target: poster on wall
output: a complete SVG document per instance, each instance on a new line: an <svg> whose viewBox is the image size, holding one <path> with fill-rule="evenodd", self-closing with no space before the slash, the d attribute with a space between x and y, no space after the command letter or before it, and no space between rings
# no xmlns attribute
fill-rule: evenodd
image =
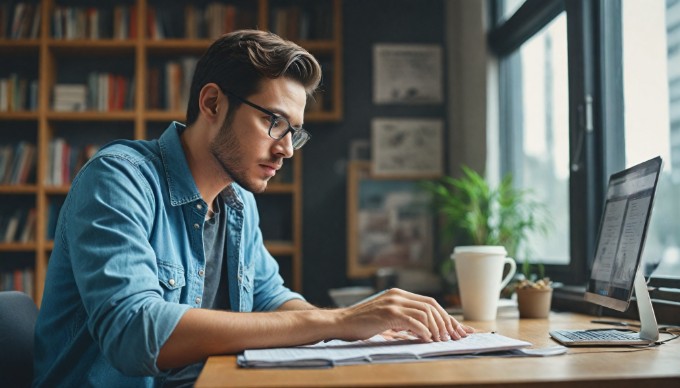
<svg viewBox="0 0 680 388"><path fill-rule="evenodd" d="M419 180L413 180L393 178L375 178L370 172L370 163L366 161L351 161L348 165L348 205L347 209L348 225L348 278L362 278L372 276L380 268L394 268L431 270L433 253L433 219L431 209L430 195L424 190Z"/></svg>
<svg viewBox="0 0 680 388"><path fill-rule="evenodd" d="M383 176L409 178L437 178L441 176L443 167L443 146L442 142L443 126L443 119L397 119L377 118L372 121L372 173L376 176Z"/></svg>
<svg viewBox="0 0 680 388"><path fill-rule="evenodd" d="M374 104L438 104L443 102L442 47L438 45L414 44L376 44L373 49L374 63L373 80L374 78L373 99Z"/></svg>

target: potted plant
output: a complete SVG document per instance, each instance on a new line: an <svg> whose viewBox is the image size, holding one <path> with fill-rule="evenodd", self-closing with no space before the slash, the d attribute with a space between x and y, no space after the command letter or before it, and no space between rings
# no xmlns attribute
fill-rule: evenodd
<svg viewBox="0 0 680 388"><path fill-rule="evenodd" d="M519 313L521 318L547 318L549 314L550 310L553 289L551 280L545 276L543 264L537 264L538 274L533 272L531 264L525 259L522 266L522 271L523 279L520 279L515 288L517 295Z"/></svg>
<svg viewBox="0 0 680 388"><path fill-rule="evenodd" d="M536 231L545 233L548 228L548 215L544 205L535 200L529 190L514 188L511 174L505 175L497 187L493 187L477 172L466 166L462 166L463 177L457 178L447 176L435 181L424 182L425 189L431 193L435 210L441 217L441 244L454 244L445 247L450 252L453 246L468 245L489 245L505 247L509 256L518 259L519 249L528 250L525 242L530 232ZM442 264L442 274L449 283L456 277L451 276L453 265L452 260L444 260Z"/></svg>

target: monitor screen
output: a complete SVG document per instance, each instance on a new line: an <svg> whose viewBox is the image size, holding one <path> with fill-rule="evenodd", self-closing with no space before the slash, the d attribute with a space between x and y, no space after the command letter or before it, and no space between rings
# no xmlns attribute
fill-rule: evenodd
<svg viewBox="0 0 680 388"><path fill-rule="evenodd" d="M632 294L634 281L638 270L653 205L653 201L662 162L660 156L612 175L610 178L597 241L595 257L585 296L586 300L620 311L625 311L628 307Z"/></svg>

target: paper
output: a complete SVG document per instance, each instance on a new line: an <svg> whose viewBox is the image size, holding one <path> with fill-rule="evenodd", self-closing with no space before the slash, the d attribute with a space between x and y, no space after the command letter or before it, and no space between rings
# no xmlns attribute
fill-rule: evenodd
<svg viewBox="0 0 680 388"><path fill-rule="evenodd" d="M455 340L440 342L423 343L418 340L386 340L380 336L376 336L364 341L347 342L338 340L334 340L327 343L321 342L314 345L284 348L246 350L243 355L238 356L237 363L243 367L265 368L280 367L326 367L381 362L403 362L420 361L448 356L467 355L524 348L532 345L527 342L514 339L493 333L476 333L460 340Z"/></svg>

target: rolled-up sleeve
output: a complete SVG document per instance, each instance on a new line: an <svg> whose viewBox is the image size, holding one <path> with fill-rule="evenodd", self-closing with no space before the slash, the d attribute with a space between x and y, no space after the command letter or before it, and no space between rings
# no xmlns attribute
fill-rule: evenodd
<svg viewBox="0 0 680 388"><path fill-rule="evenodd" d="M115 368L128 375L155 375L159 373L156 363L160 349L169 337L182 316L191 306L165 302L159 282L157 263L153 249L148 242L152 228L155 201L148 183L134 162L124 155L106 155L98 157L87 165L73 184L65 212L70 217L61 235L63 246L69 251L76 283L86 311L88 329L103 354Z"/></svg>

